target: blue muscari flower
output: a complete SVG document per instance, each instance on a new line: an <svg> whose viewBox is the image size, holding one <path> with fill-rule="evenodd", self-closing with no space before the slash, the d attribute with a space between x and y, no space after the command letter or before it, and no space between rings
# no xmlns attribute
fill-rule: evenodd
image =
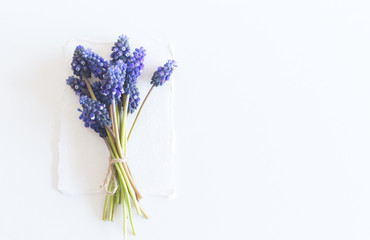
<svg viewBox="0 0 370 240"><path fill-rule="evenodd" d="M86 95L90 96L90 95L87 88L85 81L80 78L81 77L70 76L66 81L67 85L69 85L74 91L78 96Z"/></svg>
<svg viewBox="0 0 370 240"><path fill-rule="evenodd" d="M70 76L66 81L67 85L68 85L75 91L76 95L80 96L86 95L86 96L91 98L91 97L85 82L81 77ZM91 85L93 92L97 99L98 100L102 102L102 97L100 93L101 87L101 81L96 81L91 84Z"/></svg>
<svg viewBox="0 0 370 240"><path fill-rule="evenodd" d="M135 50L130 58L128 64L127 62L127 67L124 87L125 93L129 95L129 104L128 109L130 113L133 113L137 108L140 101L138 88L136 86L137 79L140 75L144 67L144 66L143 62L146 55L146 50L142 47L140 48Z"/></svg>
<svg viewBox="0 0 370 240"><path fill-rule="evenodd" d="M74 52L71 65L73 70L74 74L78 76L82 76L91 77L91 73L88 68L87 65L86 61L83 58L83 57L85 50L83 46L77 46Z"/></svg>
<svg viewBox="0 0 370 240"><path fill-rule="evenodd" d="M138 49L135 49L135 50L127 63L126 78L127 80L128 78L131 82L131 84L136 84L136 80L140 75L144 67L144 59L146 55L146 50L142 47Z"/></svg>
<svg viewBox="0 0 370 240"><path fill-rule="evenodd" d="M140 100L138 88L137 89L136 85L129 85L125 86L125 92L128 96L129 94L128 111L128 112L133 113L137 108L139 104Z"/></svg>
<svg viewBox="0 0 370 240"><path fill-rule="evenodd" d="M168 81L174 69L174 67L177 67L176 62L173 60L168 60L168 62L162 67L158 67L157 71L155 72L154 73L151 80L151 84L152 84L157 87L160 86L161 86L167 81Z"/></svg>
<svg viewBox="0 0 370 240"><path fill-rule="evenodd" d="M119 36L117 41L115 42L113 47L112 48L112 52L110 56L111 56L112 60L113 63L118 62L116 61L121 60L125 63L127 63L130 57L130 51L129 40L127 36L123 35L122 35L120 36Z"/></svg>
<svg viewBox="0 0 370 240"><path fill-rule="evenodd" d="M81 112L81 114L79 118L85 122L84 126L92 128L95 132L99 133L100 138L101 137L106 137L105 125L111 126L110 125L111 123L109 118L109 114L105 104L104 104L99 101L94 100L89 98L85 95L80 97L80 103L83 109L79 109L77 110Z"/></svg>
<svg viewBox="0 0 370 240"><path fill-rule="evenodd" d="M132 114L138 107L140 100L138 88L137 89L136 85L134 85L129 89L128 94L130 94L128 105L128 112Z"/></svg>
<svg viewBox="0 0 370 240"><path fill-rule="evenodd" d="M116 64L109 67L103 78L100 92L104 100L103 102L107 104L108 105L112 104L112 101L116 100L120 101L121 100L121 96L124 92L124 87L123 89L125 75L126 73L126 65L122 60L118 60Z"/></svg>
<svg viewBox="0 0 370 240"><path fill-rule="evenodd" d="M103 96L101 94L101 90L102 82L100 81L96 81L92 83L91 86L95 96L96 97L98 101L103 102Z"/></svg>
<svg viewBox="0 0 370 240"><path fill-rule="evenodd" d="M86 76L84 77L90 78L93 73L96 78L102 79L104 74L105 74L109 65L109 63L90 49L86 49L82 46L81 45L76 47L73 57L72 62L72 67L74 74L81 77Z"/></svg>

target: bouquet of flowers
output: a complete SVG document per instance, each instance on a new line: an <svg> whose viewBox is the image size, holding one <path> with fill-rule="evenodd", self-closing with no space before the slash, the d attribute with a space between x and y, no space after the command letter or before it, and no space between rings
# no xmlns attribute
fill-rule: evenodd
<svg viewBox="0 0 370 240"><path fill-rule="evenodd" d="M140 102L139 91L136 85L138 79L144 67L144 59L146 55L146 51L143 47L137 48L131 53L128 36L120 35L112 48L111 58L109 62L92 51L81 46L76 47L71 64L74 75L69 77L66 82L74 91L77 95L82 108L77 110L82 113L79 118L83 121L86 128L90 127L103 139L110 153L108 170L103 184L99 186L99 190L104 189L106 193L105 203L103 210L103 220L113 221L116 206L122 203L123 207L124 237L127 238L127 220L129 219L134 236L135 234L131 208L133 204L138 215L149 218L140 203L141 195L135 183L128 164L127 151L127 144L132 133L133 129L143 107L154 87L162 86L169 79L177 63L169 59L166 64L155 71L150 82L152 86L140 106L129 132L127 118L136 111Z"/></svg>

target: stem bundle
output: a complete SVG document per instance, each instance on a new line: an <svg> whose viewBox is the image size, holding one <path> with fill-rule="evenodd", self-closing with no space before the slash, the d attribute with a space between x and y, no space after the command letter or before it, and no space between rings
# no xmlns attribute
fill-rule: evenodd
<svg viewBox="0 0 370 240"><path fill-rule="evenodd" d="M125 240L127 236L127 219L129 218L132 231L134 235L136 235L132 219L131 202L134 206L138 215L148 218L148 216L139 203L139 199L141 199L141 195L134 183L130 170L126 161L127 151L127 124L128 104L129 96L124 93L122 102L113 102L109 107L109 111L112 124L111 123L112 128L107 125L105 126L107 134L105 141L109 151L111 159L116 160L110 164L114 164L114 169L108 185L108 189L103 210L103 220L113 221L116 206L122 203L123 208L124 238ZM88 80L84 79L93 100L97 100L95 96Z"/></svg>

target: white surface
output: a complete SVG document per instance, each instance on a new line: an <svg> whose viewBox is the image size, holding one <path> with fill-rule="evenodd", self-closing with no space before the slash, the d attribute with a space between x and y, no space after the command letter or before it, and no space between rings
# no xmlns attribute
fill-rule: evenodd
<svg viewBox="0 0 370 240"><path fill-rule="evenodd" d="M142 116L138 119L137 124L131 135L128 147L127 155L130 159L128 164L142 196L154 195L165 196L174 196L175 191L174 180L174 163L173 154L174 150L173 131L173 85L175 80L173 76L169 83L160 88L154 89L142 112ZM97 187L102 183L108 168L108 160L109 152L104 142L93 130L84 128L82 121L78 119L80 114L77 110L80 106L78 98L69 86L65 85L60 106L60 126L58 142L59 153L58 166L58 189L63 193L69 195L92 193L96 192ZM151 85L150 84L151 75L157 70L158 65L162 65L169 59L173 59L169 43L165 41L143 40L139 43L144 46L148 54L145 59L142 75L137 82L142 102ZM64 47L65 55L64 59L66 68L65 75L72 75L70 64L76 46L82 45L86 48L90 48L99 55L109 60L113 42L101 43L79 40L72 40ZM128 131L136 115L137 111L133 115L129 113L128 122ZM141 46L135 46L135 42L130 42L133 50Z"/></svg>
<svg viewBox="0 0 370 240"><path fill-rule="evenodd" d="M0 11L1 92L0 96L1 132L1 155L0 180L2 188L0 223L0 239L56 240L75 239L121 239L121 222L105 223L100 220L104 195L65 197L56 190L57 142L53 141L57 133L57 109L65 82L63 56L60 48L71 38L80 38L98 41L113 41L121 32L129 35L134 42L150 38L171 39L176 47L176 59L179 63L174 91L174 117L176 140L176 176L177 196L175 200L153 197L144 198L143 204L151 216L149 221L135 217L138 236L129 239L173 240L206 239L300 240L355 239L368 240L370 236L370 37L370 2L357 0L263 1L230 0L226 1L95 1L3 1Z"/></svg>

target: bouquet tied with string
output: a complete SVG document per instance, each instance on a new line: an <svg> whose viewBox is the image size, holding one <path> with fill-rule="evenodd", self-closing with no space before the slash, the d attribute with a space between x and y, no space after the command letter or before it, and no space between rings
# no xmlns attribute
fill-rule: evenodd
<svg viewBox="0 0 370 240"><path fill-rule="evenodd" d="M138 79L144 67L144 59L147 51L142 47L131 52L128 36L120 35L112 48L111 59L108 61L92 51L81 46L76 47L71 64L74 76L69 76L66 82L74 91L79 98L81 106L79 118L83 121L85 127L93 129L103 140L109 151L109 165L104 182L98 189L106 191L106 196L103 211L103 220L113 220L116 206L122 203L123 207L124 233L124 238L127 238L127 220L129 219L134 236L135 234L131 210L133 205L138 215L149 218L140 203L141 195L135 183L128 164L127 144L142 109L150 94L155 87L161 86L168 81L176 65L175 61L169 59L164 66L159 67L153 74L151 81L152 85L138 110L140 103L139 90L136 85ZM134 114L138 108L137 114L131 127L128 132L128 117Z"/></svg>

